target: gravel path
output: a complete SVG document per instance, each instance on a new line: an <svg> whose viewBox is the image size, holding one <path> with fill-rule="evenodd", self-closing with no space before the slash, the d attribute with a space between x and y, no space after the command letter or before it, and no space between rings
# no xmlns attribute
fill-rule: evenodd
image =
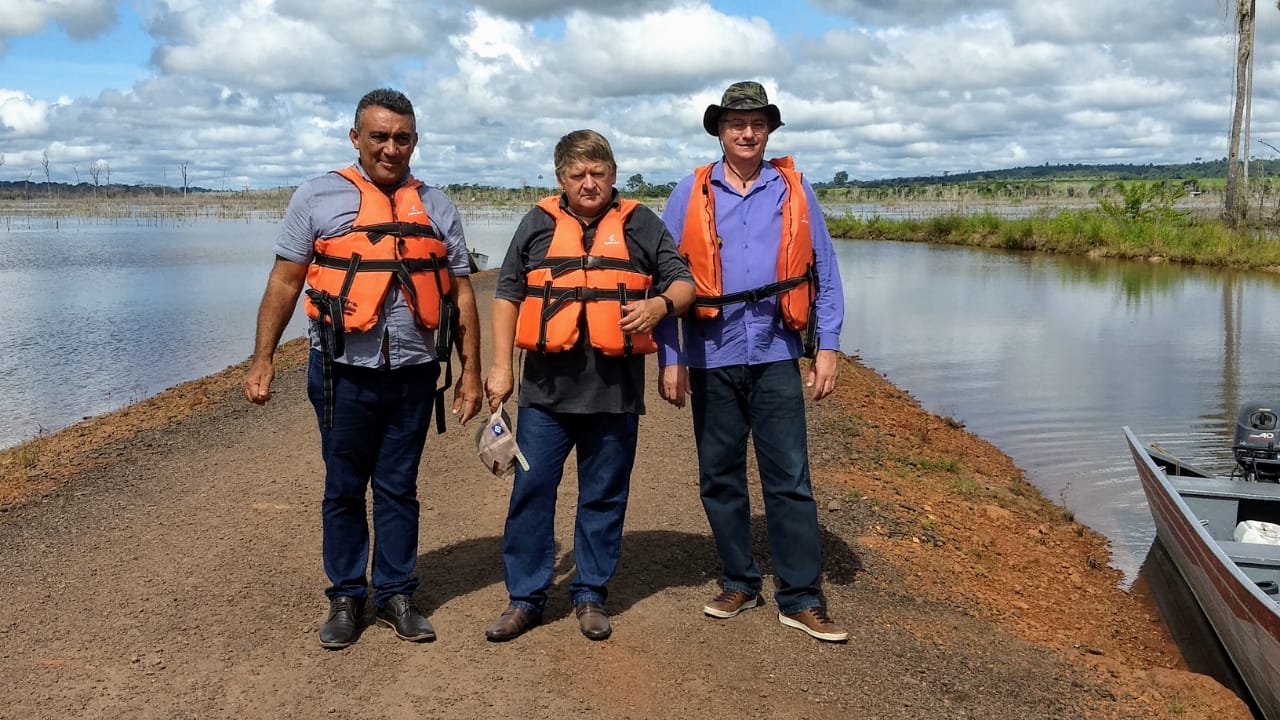
<svg viewBox="0 0 1280 720"><path fill-rule="evenodd" d="M652 395L642 429L620 571L612 587L613 638L595 643L580 636L564 590L554 591L545 624L511 643L488 644L482 631L505 605L499 548L509 485L487 474L474 456L470 426L429 438L421 480L420 606L429 613L440 639L427 645L401 642L386 628L370 626L349 650L321 650L315 636L326 609L320 552L318 436L294 349L295 366L280 373L274 400L263 409L243 402L238 384L242 368L42 441L40 462L2 465L10 481L56 485L54 492L26 503L11 500L0 515L0 565L7 611L0 620L0 718L565 718L910 718L1245 717L1218 686L1152 664L1176 665L1158 623L1138 641L1120 639L1097 655L1114 663L1103 667L1065 643L1043 638L963 588L991 583L951 560L952 576L932 569L952 542L938 523L925 534L910 529L931 507L883 483L912 481L891 472L897 450L865 438L890 436L862 406L871 397L888 414L932 424L1000 459L988 446L922 412L910 400L852 361L838 397L813 409L815 477L824 536L828 606L852 632L848 645L825 645L778 624L773 605L722 622L703 617L700 604L716 593L717 562L698 499L690 418ZM1057 589L1084 615L1104 595L1127 609L1107 623L1151 623L1149 612L1115 587L1114 575L1103 573L1081 586ZM571 520L576 485L571 466L562 489L557 532L560 582L572 575ZM1186 698L1153 691L1155 671L1169 674L1165 686L1202 688ZM492 275L476 280L481 301L492 296ZM1130 658L1119 649L1126 641L1147 653ZM944 485L929 490L943 503ZM1033 600L1018 617L1034 615Z"/></svg>

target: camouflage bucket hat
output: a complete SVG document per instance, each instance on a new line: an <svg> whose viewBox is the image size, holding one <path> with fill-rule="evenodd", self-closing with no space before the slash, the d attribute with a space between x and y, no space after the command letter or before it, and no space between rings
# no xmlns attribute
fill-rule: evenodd
<svg viewBox="0 0 1280 720"><path fill-rule="evenodd" d="M704 129L712 136L719 136L719 119L725 110L763 110L766 115L770 133L785 124L780 119L780 112L777 106L769 103L766 91L762 85L753 81L745 81L732 84L724 91L720 105L710 104L705 111L703 121Z"/></svg>

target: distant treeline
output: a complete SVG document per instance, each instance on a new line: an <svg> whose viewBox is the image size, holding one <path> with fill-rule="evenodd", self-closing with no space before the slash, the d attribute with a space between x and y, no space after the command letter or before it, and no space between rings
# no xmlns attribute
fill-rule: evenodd
<svg viewBox="0 0 1280 720"><path fill-rule="evenodd" d="M74 199L95 200L126 199L144 201L189 198L194 201L215 198L222 199L240 197L282 196L285 202L293 188L234 191L219 191L197 186L186 188L144 184L134 185L115 184L98 186L83 182L78 184L12 181L0 181L0 201L42 201L48 199ZM492 204L500 205L524 203L538 199L554 192L552 188L525 187L521 188L502 188L469 184L451 184L440 188L458 202Z"/></svg>
<svg viewBox="0 0 1280 720"><path fill-rule="evenodd" d="M1147 164L1047 164L996 170L987 170L937 175L861 180L849 177L848 172L838 172L830 182L809 179L813 187L862 187L873 188L926 185L958 185L970 183L1023 181L1148 181L1226 178L1228 161L1224 157L1216 160L1163 165ZM1280 160L1252 159L1249 166L1251 176L1260 178L1276 176L1280 171Z"/></svg>
<svg viewBox="0 0 1280 720"><path fill-rule="evenodd" d="M95 185L85 182L74 184L54 182L16 181L0 181L0 199L11 200L28 198L37 199L52 196L73 198L114 197L153 198L183 196L184 188L142 184L136 185L110 184L106 185ZM184 194L193 195L209 193L216 191L200 187L188 187Z"/></svg>
<svg viewBox="0 0 1280 720"><path fill-rule="evenodd" d="M851 188L890 188L959 185L996 182L1107 182L1193 180L1222 179L1226 177L1226 157L1214 160L1162 165L1148 164L1048 164L1002 169L866 180L851 177L847 171L838 171L829 182L810 176L809 180L815 189ZM46 197L149 198L171 198L175 196L208 194L231 195L250 193L278 193L289 189L230 191L219 191L197 186L184 188L148 184L126 185L120 184L96 185L86 182L76 184L23 181L0 181L0 200L9 200ZM440 187L457 201L496 204L521 203L554 192L554 188L533 187L507 188L467 183L455 183ZM675 183L648 184L641 174L635 174L618 184L620 189L630 195L644 197L666 197L674 189ZM1255 159L1250 162L1250 175L1256 179L1275 178L1280 172L1280 160Z"/></svg>

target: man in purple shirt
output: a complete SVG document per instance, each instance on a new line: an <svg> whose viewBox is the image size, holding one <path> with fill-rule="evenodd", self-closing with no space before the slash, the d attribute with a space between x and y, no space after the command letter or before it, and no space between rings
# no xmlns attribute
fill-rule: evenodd
<svg viewBox="0 0 1280 720"><path fill-rule="evenodd" d="M750 507L746 473L747 439L752 436L758 462L780 622L821 640L844 643L848 633L829 618L820 592L821 556L817 515L810 482L804 402L798 359L803 354L814 358L805 384L815 402L831 394L837 381L839 341L843 320L843 294L837 263L823 215L810 186L793 170L789 159L764 160L768 136L784 124L759 82L739 82L726 89L720 104L707 107L703 129L720 140L723 158L679 182L662 216L691 266L698 297L682 323L665 319L653 333L659 346L660 396L680 408L690 397L699 462L700 493L722 564L721 593L703 606L706 615L724 620L761 604L762 574L751 552Z"/></svg>

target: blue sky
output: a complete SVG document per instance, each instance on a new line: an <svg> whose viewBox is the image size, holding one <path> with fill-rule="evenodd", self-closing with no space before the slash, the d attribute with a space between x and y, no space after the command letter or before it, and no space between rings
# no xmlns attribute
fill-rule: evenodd
<svg viewBox="0 0 1280 720"><path fill-rule="evenodd" d="M0 0L0 180L42 179L45 156L54 181L88 180L90 167L109 168L112 183L171 183L185 163L193 184L230 189L288 186L353 158L346 134L355 100L370 88L386 84L404 90L417 105L421 138L413 171L428 182L514 185L550 176L551 150L560 134L586 126L610 137L624 178L638 171L650 182L670 182L719 155L717 145L700 128L701 113L732 81L761 80L788 124L770 138L770 155L790 154L811 178L884 178L1066 162L1166 163L1225 156L1233 78L1232 16L1227 2L1075 0L928 0L896 4L878 0L814 0L794 3L687 0L511 0L394 2L390 0ZM1263 142L1279 146L1280 12L1264 2L1259 10L1252 154L1276 156Z"/></svg>

